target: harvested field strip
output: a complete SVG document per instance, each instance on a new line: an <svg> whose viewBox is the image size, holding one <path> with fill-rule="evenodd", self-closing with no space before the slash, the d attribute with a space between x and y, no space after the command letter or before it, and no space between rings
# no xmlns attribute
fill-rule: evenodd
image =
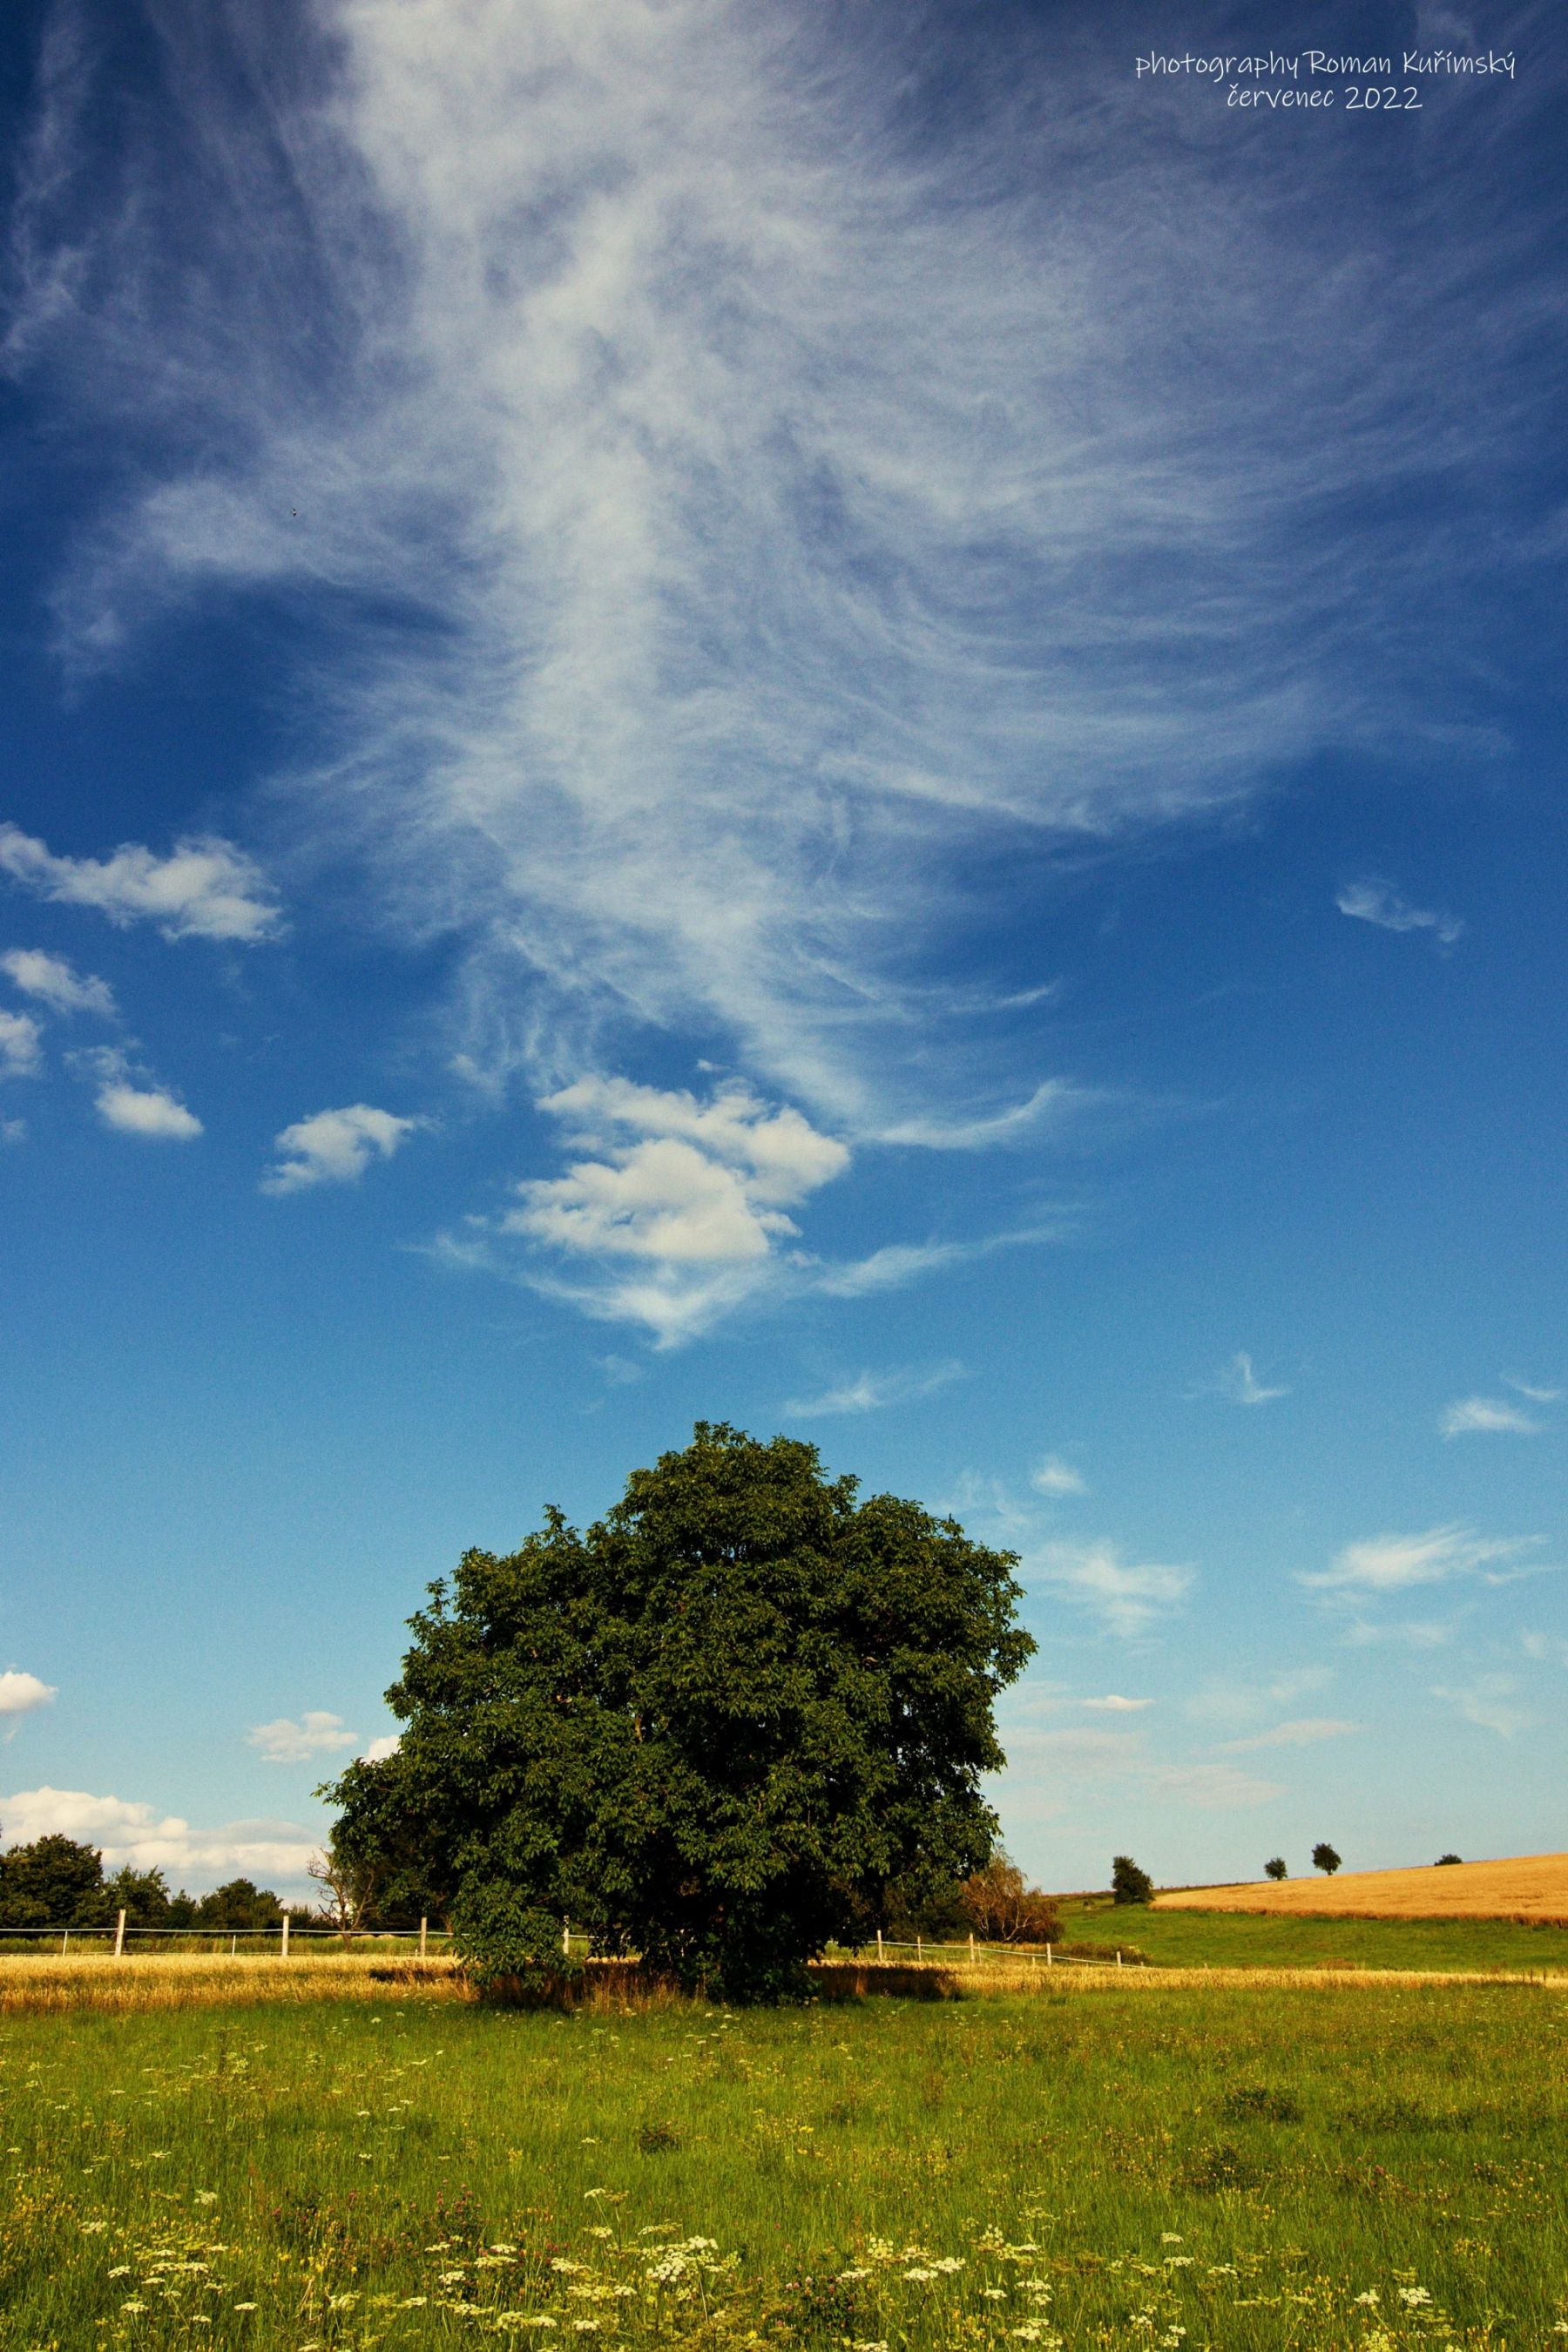
<svg viewBox="0 0 1568 2352"><path fill-rule="evenodd" d="M1285 1881L1177 1890L1155 1895L1157 1910L1235 1911L1352 1918L1482 1918L1568 1926L1568 1853L1440 1866L1307 1876Z"/></svg>

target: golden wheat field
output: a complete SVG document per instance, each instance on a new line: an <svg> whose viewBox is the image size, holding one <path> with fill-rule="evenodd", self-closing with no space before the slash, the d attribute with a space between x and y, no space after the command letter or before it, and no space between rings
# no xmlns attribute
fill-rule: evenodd
<svg viewBox="0 0 1568 2352"><path fill-rule="evenodd" d="M1160 1893L1154 1899L1156 1908L1373 1917L1496 1918L1568 1925L1568 1852L1505 1859L1375 1872L1342 1873L1329 1878L1318 1874L1277 1883L1269 1881Z"/></svg>

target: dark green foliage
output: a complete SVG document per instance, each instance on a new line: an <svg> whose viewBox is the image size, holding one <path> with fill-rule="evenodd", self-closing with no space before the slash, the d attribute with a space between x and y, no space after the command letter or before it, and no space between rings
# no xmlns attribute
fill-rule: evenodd
<svg viewBox="0 0 1568 2352"><path fill-rule="evenodd" d="M553 1999L580 1969L563 1954L562 1923L531 1902L527 1890L509 1878L475 1874L461 1885L452 1916L457 1948L470 1977L487 1998L514 2002Z"/></svg>
<svg viewBox="0 0 1568 2352"><path fill-rule="evenodd" d="M415 1874L458 1922L489 1919L483 1888L511 1889L520 1907L588 1928L601 1950L634 1949L680 1981L734 1998L773 1998L800 1988L805 1958L884 1914L890 1888L913 1904L966 1876L988 1859L996 1825L978 1783L1003 1762L992 1717L994 1695L1019 1674L1034 1645L1015 1622L1015 1557L973 1545L956 1524L889 1495L858 1501L853 1478L827 1479L814 1447L781 1437L763 1444L724 1424L699 1424L690 1446L631 1476L623 1500L582 1535L557 1512L510 1558L471 1550L412 1622L414 1640L388 1700L405 1729L394 1757L352 1767L331 1792L345 1809L334 1836L341 1851Z"/></svg>
<svg viewBox="0 0 1568 2352"><path fill-rule="evenodd" d="M1450 1852L1438 1856L1436 1866L1445 1866L1460 1864L1462 1859L1458 1853Z"/></svg>
<svg viewBox="0 0 1568 2352"><path fill-rule="evenodd" d="M1303 2111L1300 2101L1291 2094L1264 2085L1237 2087L1226 2094L1221 2103L1222 2113L1231 2121L1256 2119L1291 2124L1301 2122Z"/></svg>
<svg viewBox="0 0 1568 2352"><path fill-rule="evenodd" d="M152 1929L188 1924L196 1908L189 1895L172 1896L163 1872L157 1869L140 1871L124 1864L103 1883L104 1916L110 1921L123 1908L129 1928ZM184 1916L175 1916L177 1906Z"/></svg>
<svg viewBox="0 0 1568 2352"><path fill-rule="evenodd" d="M1333 1847L1325 1842L1316 1844L1312 1851L1311 1859L1313 1867L1331 1876L1341 1867L1342 1858Z"/></svg>
<svg viewBox="0 0 1568 2352"><path fill-rule="evenodd" d="M1113 1858L1111 1886L1113 1902L1117 1905L1146 1905L1151 1901L1154 1891L1152 1877L1129 1856L1119 1855Z"/></svg>
<svg viewBox="0 0 1568 2352"><path fill-rule="evenodd" d="M1265 1865L1265 1875L1272 1881L1282 1882L1287 1879L1289 1874L1287 1863L1284 1858L1276 1856L1268 1861Z"/></svg>
<svg viewBox="0 0 1568 2352"><path fill-rule="evenodd" d="M281 1927L282 1910L279 1898L270 1889L258 1889L249 1879L240 1877L201 1897L193 1906L193 1925L202 1927L233 1930L274 1929Z"/></svg>
<svg viewBox="0 0 1568 2352"><path fill-rule="evenodd" d="M0 1855L0 1927L96 1927L107 1916L100 1855L96 1849L58 1833L47 1835Z"/></svg>

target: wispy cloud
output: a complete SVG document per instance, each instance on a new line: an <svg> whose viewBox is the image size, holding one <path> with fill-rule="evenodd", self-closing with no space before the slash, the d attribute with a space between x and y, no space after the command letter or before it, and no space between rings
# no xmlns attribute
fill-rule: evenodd
<svg viewBox="0 0 1568 2352"><path fill-rule="evenodd" d="M1089 1491L1086 1481L1077 1467L1059 1454L1052 1454L1045 1456L1030 1474L1030 1485L1037 1492L1049 1497L1058 1498L1086 1495Z"/></svg>
<svg viewBox="0 0 1568 2352"><path fill-rule="evenodd" d="M1081 1545L1052 1541L1028 1556L1025 1568L1029 1579L1089 1610L1112 1633L1127 1637L1140 1635L1184 1601L1195 1576L1192 1567L1122 1559L1115 1544L1103 1540Z"/></svg>
<svg viewBox="0 0 1568 2352"><path fill-rule="evenodd" d="M299 824L360 850L389 922L464 942L452 1026L472 1067L555 1087L604 1059L608 1029L630 1020L732 1036L748 1066L839 1134L986 1146L1053 1111L1053 1075L937 1041L909 1012L934 942L990 916L956 879L973 845L1022 856L1231 803L1322 742L1468 739L1437 657L1439 604L1468 618L1500 551L1499 488L1537 428L1520 275L1545 257L1500 270L1476 194L1497 151L1425 184L1442 226L1392 268L1326 268L1308 220L1321 165L1282 144L1239 180L1200 138L1145 145L1153 97L1041 50L939 141L907 95L941 31L924 13L598 0L590 11L512 0L363 0L289 27L172 1L157 104L130 114L113 206L76 160L99 108L90 69L52 91L20 194L13 352L125 445L122 488L59 588L61 637L79 661L113 658L160 607L261 593L331 613L356 653L313 698L325 744L295 803ZM260 937L270 906L226 844L64 859L13 833L10 868L28 887L189 936ZM1373 547L1364 492L1387 519Z"/></svg>
<svg viewBox="0 0 1568 2352"><path fill-rule="evenodd" d="M246 1740L267 1763L297 1764L355 1748L361 1736L346 1727L342 1717L326 1710L309 1710L299 1719L280 1718L251 1727Z"/></svg>
<svg viewBox="0 0 1568 2352"><path fill-rule="evenodd" d="M1336 904L1342 913L1398 934L1430 930L1441 945L1452 945L1464 934L1464 921L1449 914L1412 905L1389 885L1373 880L1363 880L1344 885L1336 896Z"/></svg>
<svg viewBox="0 0 1568 2352"><path fill-rule="evenodd" d="M1283 1784L1263 1780L1224 1765L1204 1762L1163 1767L1152 1775L1152 1789L1158 1793L1203 1810L1224 1811L1248 1809L1268 1803L1286 1793Z"/></svg>
<svg viewBox="0 0 1568 2352"><path fill-rule="evenodd" d="M284 1129L275 1139L277 1163L260 1181L262 1192L280 1196L322 1184L357 1181L373 1160L389 1160L421 1122L360 1103L316 1113Z"/></svg>
<svg viewBox="0 0 1568 2352"><path fill-rule="evenodd" d="M1061 1240L1063 1225L1034 1223L1026 1226L965 1240L884 1244L859 1261L818 1264L811 1269L810 1286L827 1297L858 1297L904 1287L934 1273L1016 1248L1042 1245Z"/></svg>
<svg viewBox="0 0 1568 2352"><path fill-rule="evenodd" d="M1238 1350L1211 1383L1211 1391L1244 1407L1258 1407L1291 1393L1286 1385L1267 1385L1257 1377L1251 1354Z"/></svg>
<svg viewBox="0 0 1568 2352"><path fill-rule="evenodd" d="M926 1369L902 1368L879 1373L867 1371L830 1388L814 1397L789 1402L783 1410L796 1418L854 1414L913 1402L931 1396L965 1376L965 1367L954 1361Z"/></svg>
<svg viewBox="0 0 1568 2352"><path fill-rule="evenodd" d="M1542 1423L1506 1400L1477 1395L1452 1402L1445 1411L1439 1423L1443 1435L1449 1439L1465 1434L1489 1433L1539 1434Z"/></svg>
<svg viewBox="0 0 1568 2352"><path fill-rule="evenodd" d="M113 1019L118 1012L110 986L100 977L78 972L68 960L41 950L15 949L0 956L0 966L20 992L46 1004L52 1012L66 1015L81 1013Z"/></svg>
<svg viewBox="0 0 1568 2352"><path fill-rule="evenodd" d="M1447 1525L1412 1534L1384 1534L1346 1546L1325 1570L1303 1575L1301 1582L1327 1592L1349 1597L1401 1591L1419 1585L1479 1575L1492 1582L1510 1580L1519 1573L1525 1555L1541 1545L1542 1538L1500 1539L1482 1537L1461 1525Z"/></svg>
<svg viewBox="0 0 1568 2352"><path fill-rule="evenodd" d="M185 838L163 858L142 845L124 845L105 859L52 855L43 843L6 823L0 825L0 872L38 897L59 903L95 908L121 927L151 920L169 941L193 938L249 945L277 930L280 913L257 866L231 844L215 837Z"/></svg>
<svg viewBox="0 0 1568 2352"><path fill-rule="evenodd" d="M0 1011L0 1077L24 1077L37 1076L42 1066L42 1033L38 1022L29 1014Z"/></svg>
<svg viewBox="0 0 1568 2352"><path fill-rule="evenodd" d="M1531 1402L1543 1405L1561 1402L1563 1394L1562 1388L1531 1383L1504 1375L1505 1384Z"/></svg>
<svg viewBox="0 0 1568 2352"><path fill-rule="evenodd" d="M1276 1672L1260 1671L1243 1679L1210 1677L1184 1698L1182 1712L1192 1721L1218 1727L1245 1726L1258 1721L1277 1707L1288 1706L1309 1693L1322 1689L1332 1678L1329 1667L1313 1665L1290 1667Z"/></svg>
<svg viewBox="0 0 1568 2352"><path fill-rule="evenodd" d="M1465 1719L1506 1739L1530 1727L1534 1718L1530 1712L1517 1702L1517 1678L1502 1672L1479 1675L1467 1685L1456 1686L1433 1686L1433 1695L1456 1707Z"/></svg>
<svg viewBox="0 0 1568 2352"><path fill-rule="evenodd" d="M1108 1694L1102 1696L1084 1699L1078 1703L1087 1710L1112 1713L1142 1712L1155 1704L1148 1697L1133 1698L1116 1694Z"/></svg>
<svg viewBox="0 0 1568 2352"><path fill-rule="evenodd" d="M1236 1753L1263 1748L1304 1747L1351 1735L1362 1727L1354 1721L1323 1717L1308 1717L1286 1721L1267 1731L1221 1743L1222 1752Z"/></svg>

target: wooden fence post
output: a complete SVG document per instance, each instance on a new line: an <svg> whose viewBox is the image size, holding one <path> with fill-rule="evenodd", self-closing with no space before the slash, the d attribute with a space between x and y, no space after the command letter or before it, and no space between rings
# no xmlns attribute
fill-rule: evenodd
<svg viewBox="0 0 1568 2352"><path fill-rule="evenodd" d="M884 1957L884 1939L883 1931L879 1927L877 1930L877 1947L879 1962L880 1963Z"/></svg>
<svg viewBox="0 0 1568 2352"><path fill-rule="evenodd" d="M1046 1956L1047 1968L1054 1966L1054 1954L1052 1943L1047 1942L1046 1946Z"/></svg>
<svg viewBox="0 0 1568 2352"><path fill-rule="evenodd" d="M280 1958L286 1960L289 1955L289 1913L285 1909L281 1915Z"/></svg>
<svg viewBox="0 0 1568 2352"><path fill-rule="evenodd" d="M1118 1948L1116 1951L1116 1965L1120 1969L1123 1964L1121 1948Z"/></svg>
<svg viewBox="0 0 1568 2352"><path fill-rule="evenodd" d="M917 1930L917 1965L923 1960L923 1940L921 1933Z"/></svg>
<svg viewBox="0 0 1568 2352"><path fill-rule="evenodd" d="M570 1957L570 1937L571 1934L569 1919L563 1920L562 1950L563 1957Z"/></svg>
<svg viewBox="0 0 1568 2352"><path fill-rule="evenodd" d="M418 1944L418 1956L421 1961L425 1960L426 1953L427 1918L422 1916L420 1922Z"/></svg>
<svg viewBox="0 0 1568 2352"><path fill-rule="evenodd" d="M68 1951L68 1944L69 1931L68 1927L62 1933L61 1957L65 1957Z"/></svg>
<svg viewBox="0 0 1568 2352"><path fill-rule="evenodd" d="M126 1909L120 1908L117 1915L114 1948L114 1957L118 1959L123 1957L126 1923Z"/></svg>
<svg viewBox="0 0 1568 2352"><path fill-rule="evenodd" d="M969 1953L972 1965L976 1962L976 1947L974 1935L972 1931L969 1937Z"/></svg>

